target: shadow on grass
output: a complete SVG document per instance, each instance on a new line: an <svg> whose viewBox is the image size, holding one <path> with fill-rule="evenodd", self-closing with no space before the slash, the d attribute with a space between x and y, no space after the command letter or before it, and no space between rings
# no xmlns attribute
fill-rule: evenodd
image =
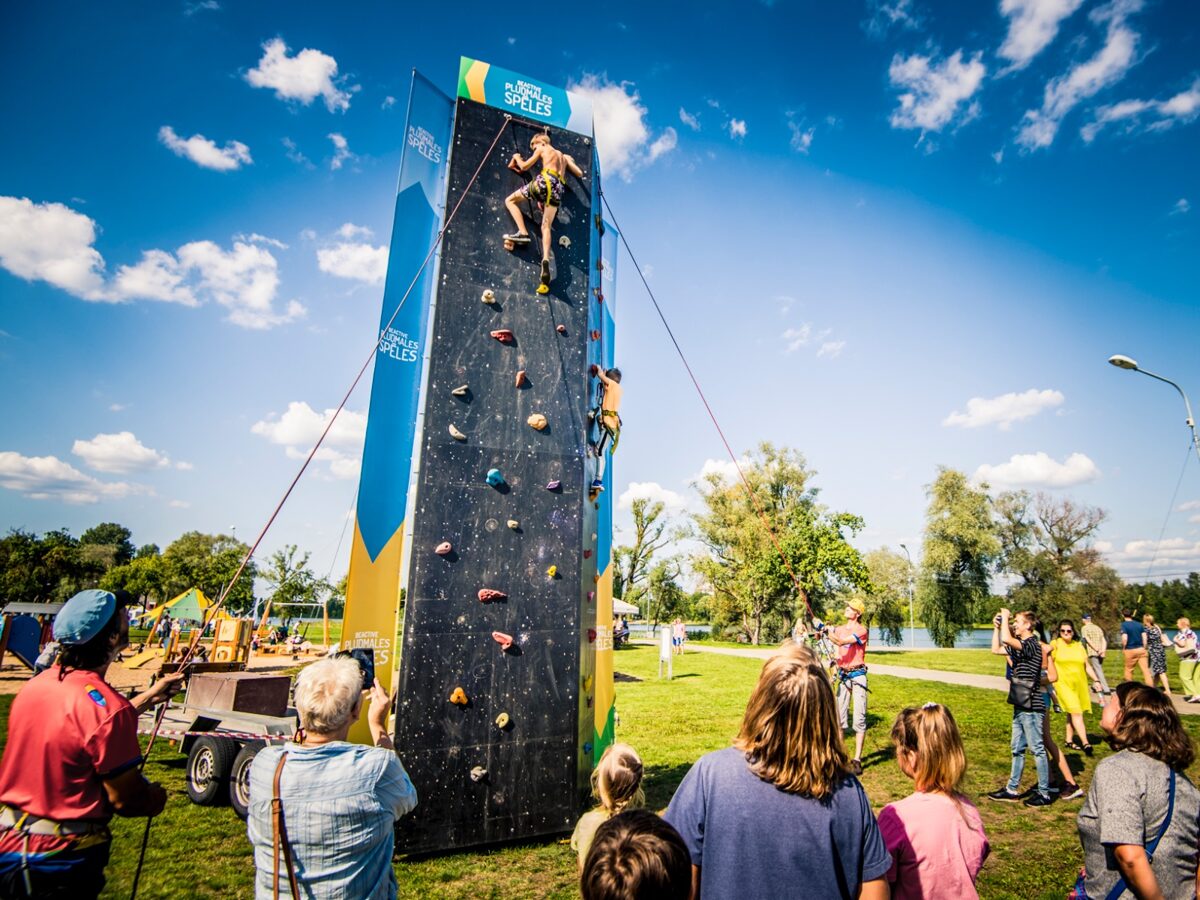
<svg viewBox="0 0 1200 900"><path fill-rule="evenodd" d="M681 781L691 767L691 763L671 765L656 765L646 766L643 784L646 796L646 808L653 810L660 810L667 806Z"/></svg>

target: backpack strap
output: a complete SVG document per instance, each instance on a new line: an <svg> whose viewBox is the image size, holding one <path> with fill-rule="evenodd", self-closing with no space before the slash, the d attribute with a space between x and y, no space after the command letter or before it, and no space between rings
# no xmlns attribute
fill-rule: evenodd
<svg viewBox="0 0 1200 900"><path fill-rule="evenodd" d="M1176 790L1176 772L1172 767L1170 770L1168 800L1168 809L1162 825L1154 838L1145 845L1145 850L1148 862L1152 863L1155 850L1168 829L1173 816ZM1117 882L1106 896L1105 900L1117 900L1128 887L1123 876L1118 878Z"/></svg>
<svg viewBox="0 0 1200 900"><path fill-rule="evenodd" d="M274 774L272 799L271 803L273 843L273 892L274 900L280 900L280 859L281 855L286 866L291 898L295 900L300 900L298 886L291 849L287 836L283 812L281 794L281 778L287 754L285 750L281 755Z"/></svg>

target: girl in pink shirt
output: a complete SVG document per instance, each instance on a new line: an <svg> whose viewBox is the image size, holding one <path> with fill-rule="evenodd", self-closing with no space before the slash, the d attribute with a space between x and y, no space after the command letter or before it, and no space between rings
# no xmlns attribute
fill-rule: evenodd
<svg viewBox="0 0 1200 900"><path fill-rule="evenodd" d="M979 898L973 884L990 850L979 812L959 790L966 770L965 754L957 725L948 708L931 702L919 708L906 708L900 713L891 731L900 770L915 782L916 792L903 800L886 806L878 817L879 827L893 862L887 878L893 887L892 900L935 900L939 898Z"/></svg>

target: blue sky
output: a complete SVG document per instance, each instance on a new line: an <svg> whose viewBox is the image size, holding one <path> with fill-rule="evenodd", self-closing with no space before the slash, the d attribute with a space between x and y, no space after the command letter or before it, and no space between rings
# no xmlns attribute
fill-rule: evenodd
<svg viewBox="0 0 1200 900"><path fill-rule="evenodd" d="M1168 386L1104 364L1121 352L1200 395L1199 209L1200 9L1185 0L999 0L991 4L885 0L712 4L681 17L677 3L566 8L556 23L493 4L462 3L453 16L376 4L185 2L6 6L0 31L1 113L10 126L0 168L0 525L40 530L122 521L138 541L165 544L187 529L256 535L375 339L411 68L453 93L462 54L593 95L608 197L733 444L744 449L765 438L805 452L827 504L865 517L860 547L920 545L926 489L941 464L986 477L996 486L1060 491L1110 511L1101 544L1123 576L1170 575L1200 568L1200 460L1190 459L1182 401ZM698 473L728 461L625 257L619 262L617 361L626 374L625 431L614 469L623 505L640 493L684 509ZM344 570L368 391L365 385L263 546L297 543L336 578Z"/></svg>

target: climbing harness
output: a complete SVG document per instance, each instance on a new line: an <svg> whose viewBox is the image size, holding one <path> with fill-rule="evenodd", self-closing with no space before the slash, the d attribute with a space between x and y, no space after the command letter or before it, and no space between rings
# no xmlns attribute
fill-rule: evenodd
<svg viewBox="0 0 1200 900"><path fill-rule="evenodd" d="M0 805L0 829L14 832L22 836L21 869L27 895L33 897L34 893L29 865L29 852L30 838L34 835L52 836L62 838L76 838L70 849L82 850L111 840L111 835L106 824L81 820L61 822L31 815L27 812L11 807Z"/></svg>

